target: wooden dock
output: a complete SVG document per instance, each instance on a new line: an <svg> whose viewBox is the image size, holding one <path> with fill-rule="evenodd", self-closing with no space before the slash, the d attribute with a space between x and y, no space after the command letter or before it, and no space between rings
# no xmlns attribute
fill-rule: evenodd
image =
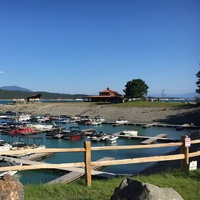
<svg viewBox="0 0 200 200"><path fill-rule="evenodd" d="M57 170L64 171L68 173L51 181L46 184L63 183L69 183L74 181L82 177L85 173L85 169L80 167L75 167L71 168L57 168ZM0 158L4 158L18 163L22 163L22 165L37 165L42 163L37 161L32 161L35 159L39 157L41 157L41 155L37 154L39 155L33 155L27 156L23 158L17 158L5 156L0 156ZM92 175L104 178L107 178L116 177L117 175L113 173L97 171L102 167L100 166L93 166L91 172ZM110 157L105 157L98 160L99 161L110 161L115 159L111 157ZM45 164L47 164L46 162Z"/></svg>
<svg viewBox="0 0 200 200"><path fill-rule="evenodd" d="M63 168L59 170L61 170L72 171L68 173L49 182L47 184L64 183L69 183L74 181L77 180L83 176L84 176L85 172L84 168ZM107 178L116 176L116 174L104 172L96 171L102 167L97 166L93 166L92 169L91 173L92 175L96 175L102 177ZM104 158L97 160L99 161L103 161L114 160L114 158L108 157L104 157Z"/></svg>
<svg viewBox="0 0 200 200"><path fill-rule="evenodd" d="M158 134L160 135L156 135L155 137L152 137L146 140L141 142L140 144L145 145L156 143L157 140L161 138L167 138L167 134Z"/></svg>
<svg viewBox="0 0 200 200"><path fill-rule="evenodd" d="M156 121L155 123L151 123L143 125L142 128L148 128L153 126L157 126L158 124Z"/></svg>

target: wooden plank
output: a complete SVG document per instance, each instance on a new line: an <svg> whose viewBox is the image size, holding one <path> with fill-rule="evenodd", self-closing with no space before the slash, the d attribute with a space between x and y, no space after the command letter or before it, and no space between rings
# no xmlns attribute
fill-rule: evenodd
<svg viewBox="0 0 200 200"><path fill-rule="evenodd" d="M76 180L80 178L85 174L83 173L75 172L71 172L67 174L62 176L47 183L48 184L63 183L69 183Z"/></svg>
<svg viewBox="0 0 200 200"><path fill-rule="evenodd" d="M166 138L167 136L167 134L160 134L156 136L148 139L140 143L141 144L143 145L155 143L159 138Z"/></svg>

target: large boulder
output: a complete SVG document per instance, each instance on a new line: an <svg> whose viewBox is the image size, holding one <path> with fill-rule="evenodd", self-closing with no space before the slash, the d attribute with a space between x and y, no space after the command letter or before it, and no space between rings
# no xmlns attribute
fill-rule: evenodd
<svg viewBox="0 0 200 200"><path fill-rule="evenodd" d="M171 188L161 188L151 184L147 183L140 182L136 180L133 180L129 178L128 178L124 180L123 180L119 186L120 187L115 188L114 194L111 196L110 200L183 200L183 198L175 191Z"/></svg>
<svg viewBox="0 0 200 200"><path fill-rule="evenodd" d="M24 190L23 186L20 181L13 176L7 174L0 178L0 199L3 200L24 200Z"/></svg>

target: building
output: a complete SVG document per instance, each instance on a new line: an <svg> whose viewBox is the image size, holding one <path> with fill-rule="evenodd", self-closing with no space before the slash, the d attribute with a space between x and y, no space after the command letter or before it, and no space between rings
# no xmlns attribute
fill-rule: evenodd
<svg viewBox="0 0 200 200"><path fill-rule="evenodd" d="M110 90L109 86L107 89L100 92L99 91L99 95L95 96L87 96L83 97L84 102L85 101L94 102L99 102L114 103L123 103L124 101L124 96L113 90Z"/></svg>

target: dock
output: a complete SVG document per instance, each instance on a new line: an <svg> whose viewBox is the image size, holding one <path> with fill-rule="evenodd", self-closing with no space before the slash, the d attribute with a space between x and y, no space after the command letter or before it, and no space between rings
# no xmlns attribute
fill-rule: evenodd
<svg viewBox="0 0 200 200"><path fill-rule="evenodd" d="M146 140L141 142L140 144L145 145L156 143L157 140L161 138L167 138L167 134L160 134L158 135L157 135Z"/></svg>
<svg viewBox="0 0 200 200"><path fill-rule="evenodd" d="M57 168L56 170L64 171L68 174L66 174L51 181L46 184L63 183L69 183L79 179L80 178L85 175L85 169L80 167L75 167L71 168ZM35 159L39 157L39 155L31 155L21 158L17 158L5 156L0 156L0 158L10 159L11 160L18 163L22 163L22 165L34 165L41 164L41 162L35 161L32 160ZM97 171L102 167L100 166L93 166L91 172L91 173L93 176L97 176L103 178L107 178L116 177L117 175L113 173ZM111 157L110 157L105 157L98 160L96 161L110 161L115 159ZM46 162L45 164L47 164Z"/></svg>
<svg viewBox="0 0 200 200"><path fill-rule="evenodd" d="M64 183L66 184L74 181L80 179L83 175L84 177L85 172L84 168L63 168L60 170L72 171L68 173L49 182L47 184ZM94 175L101 177L107 178L111 177L115 177L117 175L115 174L106 172L96 171L98 170L102 167L99 166L93 166L92 169L91 174ZM108 157L104 157L104 158L97 160L99 161L103 161L114 160L114 158Z"/></svg>
<svg viewBox="0 0 200 200"><path fill-rule="evenodd" d="M156 136L141 136L143 135L139 136L141 135L133 136L120 135L121 132L115 132L117 133L113 133L113 135L118 137L121 138L136 139L142 139L146 140L148 139L158 137ZM171 142L178 142L179 140L179 139L164 137L160 137L156 139L159 140L164 141L168 142L166 141ZM167 135L166 133L165 135Z"/></svg>
<svg viewBox="0 0 200 200"><path fill-rule="evenodd" d="M153 126L157 126L159 124L155 122L155 123L144 124L142 127L143 128L148 128Z"/></svg>

